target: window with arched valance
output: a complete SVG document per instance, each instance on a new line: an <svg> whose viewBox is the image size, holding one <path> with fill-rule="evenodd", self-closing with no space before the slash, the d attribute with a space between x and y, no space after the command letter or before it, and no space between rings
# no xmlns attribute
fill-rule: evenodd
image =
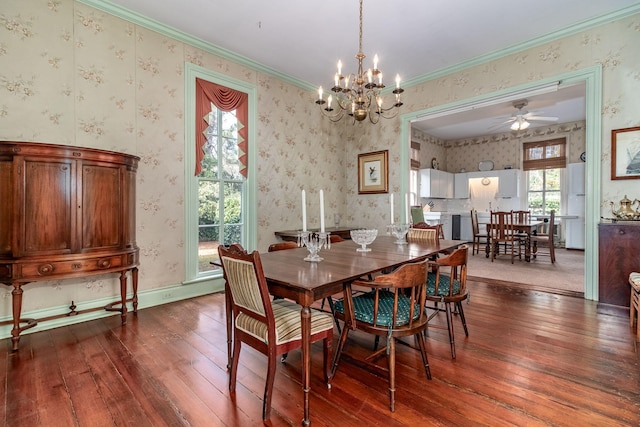
<svg viewBox="0 0 640 427"><path fill-rule="evenodd" d="M248 94L213 83L202 79L196 78L196 153L195 176L198 176L202 170L202 161L205 155L204 147L207 141L204 133L209 125L207 118L211 109L211 102L219 109L223 111L231 111L236 110L236 117L238 121L238 144L239 152L240 172L246 179L247 175L248 155L248 130L247 126L248 114Z"/></svg>

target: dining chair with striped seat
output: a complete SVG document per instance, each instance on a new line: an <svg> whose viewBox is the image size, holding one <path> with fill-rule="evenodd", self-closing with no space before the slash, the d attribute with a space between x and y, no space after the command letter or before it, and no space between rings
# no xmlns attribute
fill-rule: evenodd
<svg viewBox="0 0 640 427"><path fill-rule="evenodd" d="M223 275L229 291L233 318L233 352L229 377L229 391L235 392L239 356L242 342L267 355L268 363L262 413L263 421L270 418L272 395L278 356L302 347L302 328L300 314L300 306L293 302L285 299L271 300L263 270L259 252L247 253L238 243L227 247L220 245L218 251L223 270ZM311 310L311 326L310 342L323 341L324 371L325 380L328 385L331 359L333 332L333 316L318 310Z"/></svg>

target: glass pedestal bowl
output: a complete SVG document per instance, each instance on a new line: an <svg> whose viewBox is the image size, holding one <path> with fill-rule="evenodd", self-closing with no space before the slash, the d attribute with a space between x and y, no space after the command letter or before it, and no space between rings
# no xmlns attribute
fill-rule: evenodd
<svg viewBox="0 0 640 427"><path fill-rule="evenodd" d="M356 250L358 252L368 252L372 249L365 247L372 243L376 239L378 231L377 229L359 229L350 231L351 239L357 244L362 246Z"/></svg>

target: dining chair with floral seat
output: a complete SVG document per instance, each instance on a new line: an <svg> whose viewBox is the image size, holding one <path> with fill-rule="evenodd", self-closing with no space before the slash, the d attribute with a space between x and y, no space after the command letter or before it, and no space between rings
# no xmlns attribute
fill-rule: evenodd
<svg viewBox="0 0 640 427"><path fill-rule="evenodd" d="M458 313L466 336L469 336L462 305L462 301L467 300L469 295L466 284L467 276L468 245L462 245L450 254L435 261L429 261L430 272L427 281L427 289L426 300L435 304L426 308L435 311L429 315L429 320L433 319L437 314L443 311L442 305L445 311L452 358L456 358L453 322L453 314Z"/></svg>
<svg viewBox="0 0 640 427"><path fill-rule="evenodd" d="M302 327L300 317L300 306L293 302L285 299L271 300L263 270L259 252L248 253L238 244L233 244L227 247L220 245L217 250L223 269L223 275L229 292L233 318L233 352L229 376L229 391L235 393L238 366L241 344L245 343L267 356L268 360L262 412L263 420L268 420L270 415L277 356L302 347ZM323 341L324 371L325 380L329 385L330 362L333 334L333 316L318 310L311 310L310 329L310 342Z"/></svg>
<svg viewBox="0 0 640 427"><path fill-rule="evenodd" d="M425 308L426 300L427 261L405 264L391 273L377 276L373 281L358 281L344 284L344 298L336 303L336 315L345 322L335 354L329 382L335 378L347 341L350 330L359 330L386 339L386 346L372 353L365 360L373 371L385 371L388 375L390 411L395 412L396 371L395 360L396 339L413 335L417 342L426 376L431 380L431 376L424 335L428 320ZM352 285L364 286L373 289L369 292L355 295L352 292ZM375 364L376 360L386 355L388 363L387 369Z"/></svg>

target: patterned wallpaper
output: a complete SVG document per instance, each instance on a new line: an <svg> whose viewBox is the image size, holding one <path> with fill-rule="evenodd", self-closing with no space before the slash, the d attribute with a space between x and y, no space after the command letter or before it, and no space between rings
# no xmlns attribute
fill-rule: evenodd
<svg viewBox="0 0 640 427"><path fill-rule="evenodd" d="M366 195L357 194L357 154L389 149L390 190L397 193L400 188L400 119L387 120L376 125L365 123L332 123L317 112L313 93L82 4L69 0L41 1L3 0L0 12L0 139L44 142L101 148L135 154L141 157L138 179L138 244L141 250L140 291L179 284L184 278L184 62L190 62L257 86L257 122L258 250L263 250L274 241L273 231L296 228L300 222L300 189L307 190L309 226L318 225L318 191L324 188L328 222L336 212L342 214L343 223L383 229L388 220L388 194ZM403 112L411 112L550 77L598 64L603 66L602 205L606 210L609 200L617 201L625 194L639 196L636 181L610 181L608 173L610 158L610 129L639 126L640 97L636 96L640 88L640 15L637 15L405 89ZM25 311L111 296L119 293L116 279L100 277L72 281L30 284L25 290ZM469 167L447 154L456 148L437 147L442 169ZM5 289L0 305L0 313L10 313L10 293ZM38 298L27 297L37 287Z"/></svg>

